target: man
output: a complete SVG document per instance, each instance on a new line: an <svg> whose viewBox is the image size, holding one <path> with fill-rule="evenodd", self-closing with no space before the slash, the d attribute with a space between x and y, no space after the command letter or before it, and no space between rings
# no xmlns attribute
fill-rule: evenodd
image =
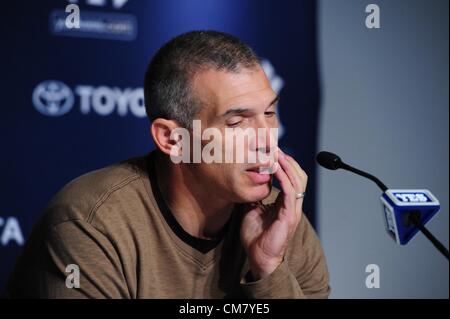
<svg viewBox="0 0 450 319"><path fill-rule="evenodd" d="M74 298L291 298L326 298L329 294L328 275L324 255L317 237L301 210L308 177L296 161L278 148L276 138L270 133L255 136L249 135L241 148L235 145L231 150L237 155L245 153L245 160L228 162L218 155L229 155L230 140L223 137L228 128L275 130L278 125L276 111L277 96L272 89L255 53L233 36L213 31L193 31L174 38L159 50L149 65L145 79L145 100L156 150L144 157L134 158L79 177L64 187L48 205L45 216L33 231L10 280L9 291L12 297ZM213 154L222 161L196 160L196 142L204 149L212 138L204 138L205 130L212 128L219 134ZM250 162L250 156L265 154L267 160ZM189 133L188 141L174 132L181 129ZM279 181L281 190L272 187L273 175ZM201 131L195 130L194 120L201 124Z"/></svg>

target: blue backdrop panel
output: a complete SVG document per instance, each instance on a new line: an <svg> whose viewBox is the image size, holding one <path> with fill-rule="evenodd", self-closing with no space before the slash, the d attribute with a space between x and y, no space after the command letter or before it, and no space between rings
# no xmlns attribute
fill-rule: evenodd
<svg viewBox="0 0 450 319"><path fill-rule="evenodd" d="M145 114L142 94L143 76L150 58L161 45L177 34L195 29L214 29L234 34L252 46L264 60L265 68L275 89L281 93L280 114L283 131L281 145L298 160L309 176L308 195L305 201L304 210L314 225L315 179L314 156L316 152L316 139L319 93L316 57L316 14L315 1L259 1L218 0L214 1L194 0L184 1L174 0L154 1L112 0L42 1L10 1L2 4L1 36L3 40L1 54L2 108L0 140L2 146L0 196L0 294L4 292L5 283L23 244L46 204L63 185L79 175L129 157L144 154L154 148ZM71 3L78 4L81 16L81 29L68 31L64 26L66 6Z"/></svg>

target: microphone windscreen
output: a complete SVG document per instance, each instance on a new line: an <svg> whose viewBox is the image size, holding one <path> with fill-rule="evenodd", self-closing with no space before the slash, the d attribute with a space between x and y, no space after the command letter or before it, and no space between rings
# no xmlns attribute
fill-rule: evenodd
<svg viewBox="0 0 450 319"><path fill-rule="evenodd" d="M335 170L341 168L342 162L340 158L335 154L330 152L324 151L317 153L316 159L319 165L323 167L331 170Z"/></svg>

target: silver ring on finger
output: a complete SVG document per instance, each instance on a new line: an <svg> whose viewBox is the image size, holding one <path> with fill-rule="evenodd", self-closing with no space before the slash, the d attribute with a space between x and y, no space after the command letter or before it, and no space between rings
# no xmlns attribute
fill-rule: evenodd
<svg viewBox="0 0 450 319"><path fill-rule="evenodd" d="M305 197L305 192L299 192L301 193L297 193L295 196L296 199L300 199Z"/></svg>

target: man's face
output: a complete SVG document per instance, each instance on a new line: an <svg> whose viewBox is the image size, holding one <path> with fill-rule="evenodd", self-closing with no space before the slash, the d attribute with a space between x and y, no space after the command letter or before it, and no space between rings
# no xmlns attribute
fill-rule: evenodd
<svg viewBox="0 0 450 319"><path fill-rule="evenodd" d="M193 89L197 98L201 101L202 108L195 119L200 120L202 134L206 128L212 128L221 133L221 139L217 140L221 146L222 158L221 163L205 163L202 157L202 162L198 164L187 164L198 182L210 191L232 202L255 202L263 199L270 193L272 175L260 173L262 167L269 167L273 165L273 161L268 160L275 152L277 145L277 140L271 133L278 128L276 109L277 95L272 89L268 80L262 68L258 66L251 69L242 69L237 73L211 69L200 72L193 80ZM246 133L254 131L255 135L249 134L243 139L244 143L238 143L236 138L226 134L234 129L237 136L241 135L238 129L247 130ZM193 138L201 141L202 148L217 136L206 140L193 132ZM227 158L232 159L231 163Z"/></svg>

